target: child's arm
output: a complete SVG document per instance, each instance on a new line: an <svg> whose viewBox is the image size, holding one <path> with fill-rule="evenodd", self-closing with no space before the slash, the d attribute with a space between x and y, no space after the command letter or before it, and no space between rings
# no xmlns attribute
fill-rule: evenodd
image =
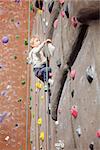
<svg viewBox="0 0 100 150"><path fill-rule="evenodd" d="M46 42L46 41L42 42L38 47L34 48L34 52L33 50L34 53L39 53L44 46Z"/></svg>

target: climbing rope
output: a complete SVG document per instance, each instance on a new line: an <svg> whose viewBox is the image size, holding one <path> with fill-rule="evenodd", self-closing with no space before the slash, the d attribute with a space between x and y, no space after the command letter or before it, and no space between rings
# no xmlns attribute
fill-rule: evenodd
<svg viewBox="0 0 100 150"><path fill-rule="evenodd" d="M29 65L27 65L27 78L26 76L27 80L27 89L26 102L26 150L28 150L28 107L29 93L29 86L30 82L29 84L30 80L30 72ZM28 53L30 49L30 0L28 2L29 7L28 8Z"/></svg>

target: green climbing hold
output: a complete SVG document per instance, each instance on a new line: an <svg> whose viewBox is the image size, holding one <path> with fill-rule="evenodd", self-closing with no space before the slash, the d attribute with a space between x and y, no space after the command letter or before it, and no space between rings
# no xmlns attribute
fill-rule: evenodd
<svg viewBox="0 0 100 150"><path fill-rule="evenodd" d="M31 2L30 7L30 11L33 11L33 4Z"/></svg>
<svg viewBox="0 0 100 150"><path fill-rule="evenodd" d="M32 142L34 141L30 141L30 144L34 143Z"/></svg>
<svg viewBox="0 0 100 150"><path fill-rule="evenodd" d="M18 102L21 102L22 100L22 98L20 98L19 97Z"/></svg>
<svg viewBox="0 0 100 150"><path fill-rule="evenodd" d="M34 89L30 88L30 91L33 92L33 90Z"/></svg>
<svg viewBox="0 0 100 150"><path fill-rule="evenodd" d="M26 83L25 79L24 81L23 79L21 82L22 85L25 85Z"/></svg>
<svg viewBox="0 0 100 150"><path fill-rule="evenodd" d="M30 96L30 100L32 100L32 96Z"/></svg>
<svg viewBox="0 0 100 150"><path fill-rule="evenodd" d="M28 44L28 40L26 38L24 41L24 45L27 46Z"/></svg>
<svg viewBox="0 0 100 150"><path fill-rule="evenodd" d="M20 36L18 35L16 35L16 39L19 39Z"/></svg>

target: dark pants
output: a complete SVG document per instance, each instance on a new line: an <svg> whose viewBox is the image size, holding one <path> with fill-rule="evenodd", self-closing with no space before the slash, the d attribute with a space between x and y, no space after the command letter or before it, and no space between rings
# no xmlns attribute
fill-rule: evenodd
<svg viewBox="0 0 100 150"><path fill-rule="evenodd" d="M43 0L36 0L35 3L35 7L42 10L43 4Z"/></svg>
<svg viewBox="0 0 100 150"><path fill-rule="evenodd" d="M51 68L50 67L46 67L46 64L43 64L43 66L42 64L40 68L34 68L33 70L35 74L35 76L39 78L40 80L44 82L48 80L49 76L49 73L51 73ZM48 73L48 77L47 75Z"/></svg>

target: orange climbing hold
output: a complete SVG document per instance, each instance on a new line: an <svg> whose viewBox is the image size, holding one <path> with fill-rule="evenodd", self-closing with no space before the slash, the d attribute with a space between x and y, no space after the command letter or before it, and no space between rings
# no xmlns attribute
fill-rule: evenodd
<svg viewBox="0 0 100 150"><path fill-rule="evenodd" d="M77 106L72 106L71 111L71 115L75 118L77 118L78 114Z"/></svg>

